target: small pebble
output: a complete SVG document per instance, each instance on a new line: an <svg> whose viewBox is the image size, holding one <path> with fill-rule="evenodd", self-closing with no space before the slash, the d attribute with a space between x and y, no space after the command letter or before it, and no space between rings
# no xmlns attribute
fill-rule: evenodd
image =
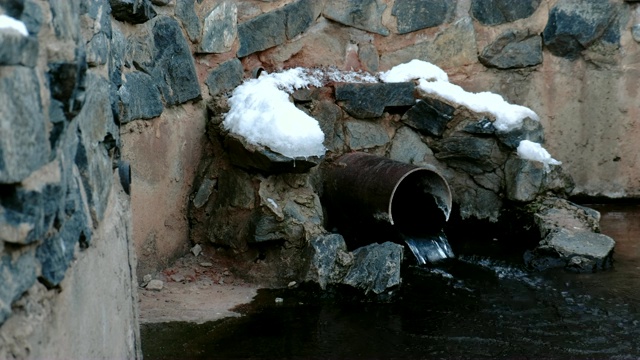
<svg viewBox="0 0 640 360"><path fill-rule="evenodd" d="M201 266L204 267L210 267L214 265L210 262L202 262L198 264Z"/></svg>
<svg viewBox="0 0 640 360"><path fill-rule="evenodd" d="M163 282L163 281L155 279L154 280L150 280L148 284L147 284L145 288L148 290L153 290L158 291L162 290L164 285Z"/></svg>
<svg viewBox="0 0 640 360"><path fill-rule="evenodd" d="M295 286L296 286L297 282L295 281L290 281L292 282L288 283L288 287L291 288Z"/></svg>
<svg viewBox="0 0 640 360"><path fill-rule="evenodd" d="M283 298L281 298L277 297L276 299L275 297L275 303L283 303Z"/></svg>
<svg viewBox="0 0 640 360"><path fill-rule="evenodd" d="M192 251L193 255L197 257L202 251L202 247L198 244L195 245L195 246L191 248L191 253Z"/></svg>
<svg viewBox="0 0 640 360"><path fill-rule="evenodd" d="M170 277L172 281L177 282L181 282L185 280L185 277L183 275L179 274L174 274Z"/></svg>
<svg viewBox="0 0 640 360"><path fill-rule="evenodd" d="M229 276L230 274L231 273L227 270L224 270L223 273L224 276Z"/></svg>

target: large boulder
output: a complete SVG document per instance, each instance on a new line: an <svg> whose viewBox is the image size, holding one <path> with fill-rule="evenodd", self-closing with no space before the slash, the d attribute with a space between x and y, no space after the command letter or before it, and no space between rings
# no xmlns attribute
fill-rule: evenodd
<svg viewBox="0 0 640 360"><path fill-rule="evenodd" d="M529 267L540 270L556 267L563 267L568 270L579 272L591 272L608 268L612 265L612 257L615 241L609 237L599 233L599 224L600 214L595 210L574 204L564 199L556 198L545 198L540 201L531 203L528 207L533 213L534 222L540 234L542 239L537 247L525 255L525 261Z"/></svg>
<svg viewBox="0 0 640 360"><path fill-rule="evenodd" d="M402 245L389 242L381 244L372 244L356 249L352 252L348 252L343 237L338 234L323 234L311 239L307 253L310 258L310 263L305 280L317 282L324 289L328 285L344 284L356 288L367 294L371 292L375 294L381 294L400 285L402 281L400 271L401 264L403 260L404 249Z"/></svg>

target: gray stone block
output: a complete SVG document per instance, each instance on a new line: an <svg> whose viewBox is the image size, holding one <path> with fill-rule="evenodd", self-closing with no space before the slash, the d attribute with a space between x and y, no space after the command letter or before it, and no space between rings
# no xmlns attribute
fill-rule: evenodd
<svg viewBox="0 0 640 360"><path fill-rule="evenodd" d="M493 170L502 165L508 156L500 150L497 140L489 137L478 137L459 134L448 137L434 144L435 157L450 166L464 171L474 175Z"/></svg>
<svg viewBox="0 0 640 360"><path fill-rule="evenodd" d="M39 4L32 0L27 0L24 4L24 9L21 16L20 15L20 20L24 23L27 28L29 34L35 34L39 33L41 27L43 22L43 16L42 9Z"/></svg>
<svg viewBox="0 0 640 360"><path fill-rule="evenodd" d="M542 63L542 38L538 35L530 35L528 31L509 30L502 34L493 42L484 49L479 57L480 62L489 67L493 67L501 69L520 68L536 65Z"/></svg>
<svg viewBox="0 0 640 360"><path fill-rule="evenodd" d="M76 44L80 36L80 22L79 18L80 10L80 1L74 1L52 0L47 2L50 7L51 16L52 16L51 22L53 23L53 28L57 37L61 40L71 41Z"/></svg>
<svg viewBox="0 0 640 360"><path fill-rule="evenodd" d="M138 71L126 74L126 80L118 91L119 103L119 118L121 123L126 123L138 119L151 119L160 116L163 111L163 106L159 90L155 85L152 78L145 73Z"/></svg>
<svg viewBox="0 0 640 360"><path fill-rule="evenodd" d="M216 7L205 17L204 22L202 41L200 45L199 51L203 53L222 53L230 51L237 36L237 7L234 2L225 1Z"/></svg>
<svg viewBox="0 0 640 360"><path fill-rule="evenodd" d="M401 284L400 270L403 257L403 246L395 243L387 242L381 244L372 244L356 249L353 253L354 258L352 266L342 281L342 283L364 290L365 294L372 292L376 294L380 294Z"/></svg>
<svg viewBox="0 0 640 360"><path fill-rule="evenodd" d="M82 110L78 115L79 140L75 158L88 199L93 219L97 224L101 221L106 207L113 180L113 171L112 160L108 152L108 138L119 140L119 132L112 113L108 80L94 74L88 74L86 82L86 102Z"/></svg>
<svg viewBox="0 0 640 360"><path fill-rule="evenodd" d="M244 76L244 70L241 62L237 59L233 59L220 64L216 69L212 70L205 81L209 89L209 94L212 96L228 91L232 90L236 87L241 84Z"/></svg>
<svg viewBox="0 0 640 360"><path fill-rule="evenodd" d="M41 272L42 278L46 285L50 287L58 285L64 278L66 271L74 257L76 246L87 247L90 241L92 232L88 220L88 215L84 211L84 206L80 192L79 179L70 179L69 195L67 199L64 213L57 219L61 225L52 235L45 238L43 242L38 248L36 252L36 256L42 265Z"/></svg>
<svg viewBox="0 0 640 360"><path fill-rule="evenodd" d="M307 30L315 21L320 14L324 3L323 1L313 0L299 0L284 7L283 9L286 19L286 35L287 39L291 39Z"/></svg>
<svg viewBox="0 0 640 360"><path fill-rule="evenodd" d="M0 66L14 65L18 65L30 67L35 67L38 57L39 48L37 39L33 37L24 36L15 32L4 31L0 31Z"/></svg>
<svg viewBox="0 0 640 360"><path fill-rule="evenodd" d="M238 25L238 34L240 45L237 53L237 57L244 57L250 54L270 48L281 44L286 41L286 14L281 10L278 10L260 15L252 19Z"/></svg>
<svg viewBox="0 0 640 360"><path fill-rule="evenodd" d="M49 159L50 146L47 137L46 125L40 97L40 88L36 72L32 69L21 67L1 67L0 72L0 101L3 105L0 109L0 167L0 183L16 183L22 181L34 171L44 165Z"/></svg>
<svg viewBox="0 0 640 360"><path fill-rule="evenodd" d="M504 144L513 149L517 149L517 148L522 140L529 140L538 143L544 143L544 130L540 121L534 120L527 117L523 121L522 126L506 133L497 133L498 139Z"/></svg>
<svg viewBox="0 0 640 360"><path fill-rule="evenodd" d="M55 181L44 181L39 184L37 189L27 189L21 186L8 186L4 189L0 203L0 240L14 244L26 245L41 240L53 224L55 218L64 207L65 195L65 190L61 183ZM58 163L52 163L51 167L57 167Z"/></svg>
<svg viewBox="0 0 640 360"><path fill-rule="evenodd" d="M631 31L633 39L637 42L640 43L640 24L636 24L632 26Z"/></svg>
<svg viewBox="0 0 640 360"><path fill-rule="evenodd" d="M335 85L335 96L344 110L354 117L360 119L373 118L382 116L386 107L405 106L411 106L415 104L415 99L414 95L415 85L409 81L405 83L340 83Z"/></svg>
<svg viewBox="0 0 640 360"><path fill-rule="evenodd" d="M149 0L110 0L110 3L113 17L119 21L128 22L132 24L141 24L155 17L157 14Z"/></svg>
<svg viewBox="0 0 640 360"><path fill-rule="evenodd" d="M398 25L398 33L403 34L426 28L438 26L446 22L450 21L456 7L458 1L446 0L396 0L392 10L392 15L396 16Z"/></svg>
<svg viewBox="0 0 640 360"><path fill-rule="evenodd" d="M543 32L544 45L552 54L569 59L575 59L580 56L581 51L587 48L603 35L616 12L613 4L608 1L592 0L577 1L571 0L561 0L550 10L548 22Z"/></svg>
<svg viewBox="0 0 640 360"><path fill-rule="evenodd" d="M88 42L86 47L87 55L87 64L93 67L106 64L108 60L109 56L109 40L106 33L101 32L94 35L92 39Z"/></svg>
<svg viewBox="0 0 640 360"><path fill-rule="evenodd" d="M497 25L525 18L531 16L540 5L541 0L472 0L471 11L474 18L485 25Z"/></svg>
<svg viewBox="0 0 640 360"><path fill-rule="evenodd" d="M505 164L505 184L506 196L509 200L523 202L529 202L534 200L541 191L545 175L545 171L542 163L521 159L517 157L511 157Z"/></svg>
<svg viewBox="0 0 640 360"><path fill-rule="evenodd" d="M387 6L382 0L338 0L330 2L330 6L324 6L323 15L327 18L336 21L345 25L386 36L390 33L388 29L382 25L382 15Z"/></svg>
<svg viewBox="0 0 640 360"><path fill-rule="evenodd" d="M5 251L0 257L0 278L2 281L2 286L0 286L0 324L4 323L12 311L11 306L13 302L20 298L25 291L26 291L35 283L37 274L37 261L32 250L27 252L12 254Z"/></svg>
<svg viewBox="0 0 640 360"><path fill-rule="evenodd" d="M384 127L373 122L369 121L354 120L344 121L345 132L348 140L348 145L351 150L361 150L385 145L389 143L390 139L388 134Z"/></svg>
<svg viewBox="0 0 640 360"><path fill-rule="evenodd" d="M152 30L154 43L153 69L151 74L160 90L167 106L177 105L191 100L195 100L201 98L200 88L191 51L176 20L168 17L162 17L156 20Z"/></svg>
<svg viewBox="0 0 640 360"><path fill-rule="evenodd" d="M525 255L525 260L527 265L537 270L543 270L556 267L563 267L567 270L575 272L587 272L589 273L609 268L612 264L612 257L615 241L606 235L587 231L574 231L567 229L560 229L551 233L548 237L543 240L537 248Z"/></svg>
<svg viewBox="0 0 640 360"><path fill-rule="evenodd" d="M378 71L379 67L379 54L374 44L370 43L363 43L365 44L360 44L358 54L360 60L365 70L374 73Z"/></svg>
<svg viewBox="0 0 640 360"><path fill-rule="evenodd" d="M404 123L419 131L428 135L438 136L442 136L448 123L452 120L455 108L445 103L435 99L429 98L424 98L419 101L411 108L406 112L402 119Z"/></svg>
<svg viewBox="0 0 640 360"><path fill-rule="evenodd" d="M408 127L402 127L397 131L395 136L392 141L391 148L389 154L389 158L406 163L419 165L424 163L425 157L428 155L433 155L433 152L429 148L422 140L418 134L413 131Z"/></svg>
<svg viewBox="0 0 640 360"><path fill-rule="evenodd" d="M346 274L348 267L353 263L353 255L348 252L344 238L339 234L322 234L311 239L307 248L307 255L310 260L310 264L306 276L306 280L313 281L319 284L322 289L325 289L327 285L339 283Z"/></svg>
<svg viewBox="0 0 640 360"><path fill-rule="evenodd" d="M175 11L175 15L181 22L186 31L189 38L193 43L199 43L202 36L202 25L199 18L196 13L195 8L195 0L176 0Z"/></svg>
<svg viewBox="0 0 640 360"><path fill-rule="evenodd" d="M49 87L52 98L57 100L63 104L63 110L68 120L77 115L83 105L84 99L83 93L84 91L84 83L87 66L86 59L83 53L79 53L76 60L71 62L57 62L48 64L49 70L47 74L49 82Z"/></svg>

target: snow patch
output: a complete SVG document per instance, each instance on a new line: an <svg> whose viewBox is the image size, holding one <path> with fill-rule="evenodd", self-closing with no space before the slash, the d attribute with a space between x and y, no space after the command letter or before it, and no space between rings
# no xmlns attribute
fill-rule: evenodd
<svg viewBox="0 0 640 360"><path fill-rule="evenodd" d="M229 101L230 111L224 116L223 127L232 133L242 136L251 144L261 145L290 158L317 156L323 156L326 150L323 145L324 135L317 121L299 109L289 100L289 96L294 90L311 86L323 86L318 78L301 68L295 68L280 73L268 74L263 73L259 78L246 81L235 89Z"/></svg>
<svg viewBox="0 0 640 360"><path fill-rule="evenodd" d="M6 15L0 15L0 30L7 31L18 32L20 35L27 36L29 35L25 24L21 21Z"/></svg>
<svg viewBox="0 0 640 360"><path fill-rule="evenodd" d="M425 61L414 59L407 63L398 65L387 71L380 74L380 79L384 82L388 83L407 82L418 79L423 79L429 81L441 81L448 82L448 75L439 67L431 63Z"/></svg>
<svg viewBox="0 0 640 360"><path fill-rule="evenodd" d="M541 144L537 143L527 140L522 140L519 144L517 149L517 153L520 158L527 160L535 161L543 163L546 170L548 170L550 165L561 165L561 162L552 158L548 151L541 146Z"/></svg>
<svg viewBox="0 0 640 360"><path fill-rule="evenodd" d="M529 108L522 106L508 103L498 94L487 92L474 93L465 91L460 86L443 81L427 81L420 78L418 88L426 93L439 96L444 99L464 106L475 112L492 114L496 119L493 123L494 127L500 132L507 132L519 128L526 117L539 121L539 116Z"/></svg>

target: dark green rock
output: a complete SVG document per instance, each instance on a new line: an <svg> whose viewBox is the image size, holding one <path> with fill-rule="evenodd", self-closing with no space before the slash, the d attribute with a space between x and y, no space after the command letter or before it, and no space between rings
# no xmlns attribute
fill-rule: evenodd
<svg viewBox="0 0 640 360"><path fill-rule="evenodd" d="M383 114L385 107L412 106L415 102L414 91L415 85L409 81L405 83L340 83L335 85L335 94L336 98L340 103L344 110L354 117L362 119L379 117Z"/></svg>
<svg viewBox="0 0 640 360"><path fill-rule="evenodd" d="M436 136L442 136L449 121L453 118L453 114L455 110L452 106L438 100L430 98L424 98L419 101L410 109L406 112L402 119L404 123L424 134Z"/></svg>
<svg viewBox="0 0 640 360"><path fill-rule="evenodd" d="M532 35L527 31L509 30L502 34L493 42L484 49L479 57L480 62L489 67L493 67L501 69L520 68L537 65L542 63L542 38L538 35Z"/></svg>
<svg viewBox="0 0 640 360"><path fill-rule="evenodd" d="M161 17L155 23L152 30L154 43L153 66L151 74L163 97L166 105L171 106L181 104L188 101L199 99L201 95L200 88L191 51L176 20L168 17Z"/></svg>
<svg viewBox="0 0 640 360"><path fill-rule="evenodd" d="M233 59L220 64L216 69L212 70L205 81L209 89L209 95L214 96L223 92L232 90L236 87L241 84L244 76L244 70L241 62L237 59Z"/></svg>
<svg viewBox="0 0 640 360"><path fill-rule="evenodd" d="M471 6L471 11L474 18L485 25L497 25L529 17L534 13L541 3L541 0L473 0Z"/></svg>
<svg viewBox="0 0 640 360"><path fill-rule="evenodd" d="M163 112L163 106L159 90L155 85L152 78L145 73L137 71L126 74L126 82L119 88L118 93L120 102L119 105L119 117L121 123L126 123L138 119L149 119L157 117Z"/></svg>
<svg viewBox="0 0 640 360"><path fill-rule="evenodd" d="M403 34L426 28L438 26L450 20L456 7L456 1L448 0L396 0L392 10L392 15L396 16L398 25L398 33Z"/></svg>

